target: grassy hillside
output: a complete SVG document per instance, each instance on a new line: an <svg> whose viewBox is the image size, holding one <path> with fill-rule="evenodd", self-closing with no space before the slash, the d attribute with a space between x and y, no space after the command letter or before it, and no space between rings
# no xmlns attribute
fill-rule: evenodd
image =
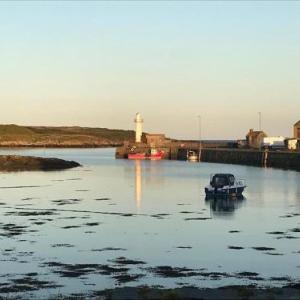
<svg viewBox="0 0 300 300"><path fill-rule="evenodd" d="M33 131L26 127L19 126L17 125L12 124L8 125L0 125L0 136L13 135L32 135L33 133Z"/></svg>
<svg viewBox="0 0 300 300"><path fill-rule="evenodd" d="M52 147L93 147L114 146L122 144L125 141L134 141L134 131L124 130L119 130L103 128L75 127L52 127L20 126L12 124L10 125L0 125L0 146L29 146Z"/></svg>
<svg viewBox="0 0 300 300"><path fill-rule="evenodd" d="M78 127L27 127L25 128L36 134L59 135L79 135L94 136L100 138L118 141L130 140L135 136L133 131L120 130L114 129L100 128Z"/></svg>

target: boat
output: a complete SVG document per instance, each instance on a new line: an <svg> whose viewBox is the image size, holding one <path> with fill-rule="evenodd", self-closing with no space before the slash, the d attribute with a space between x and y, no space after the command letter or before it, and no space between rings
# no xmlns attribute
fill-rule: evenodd
<svg viewBox="0 0 300 300"><path fill-rule="evenodd" d="M187 160L192 162L196 162L200 159L199 158L196 152L194 151L188 151L187 158Z"/></svg>
<svg viewBox="0 0 300 300"><path fill-rule="evenodd" d="M151 149L149 159L154 160L159 160L163 158L164 158L164 151L155 149Z"/></svg>
<svg viewBox="0 0 300 300"><path fill-rule="evenodd" d="M155 149L151 149L150 153L129 153L128 155L128 159L144 159L159 160L163 158L164 158L164 151Z"/></svg>
<svg viewBox="0 0 300 300"><path fill-rule="evenodd" d="M246 188L245 181L241 179L237 180L234 175L225 173L220 173L216 174L212 174L210 179L210 183L209 185L205 187L205 190L206 196L232 196L240 197Z"/></svg>
<svg viewBox="0 0 300 300"><path fill-rule="evenodd" d="M146 158L146 154L144 153L129 153L128 155L128 159L144 159Z"/></svg>

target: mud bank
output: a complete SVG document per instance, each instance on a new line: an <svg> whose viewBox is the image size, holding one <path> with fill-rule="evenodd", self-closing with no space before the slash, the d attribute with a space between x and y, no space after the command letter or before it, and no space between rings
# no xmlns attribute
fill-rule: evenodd
<svg viewBox="0 0 300 300"><path fill-rule="evenodd" d="M6 155L0 155L0 171L10 172L13 171L41 171L60 170L72 168L80 166L80 164L74 161L68 161L60 159L54 158L45 158L28 156Z"/></svg>

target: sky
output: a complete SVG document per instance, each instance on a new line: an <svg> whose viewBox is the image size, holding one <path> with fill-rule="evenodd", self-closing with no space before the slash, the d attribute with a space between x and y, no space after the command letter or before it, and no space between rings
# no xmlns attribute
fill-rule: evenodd
<svg viewBox="0 0 300 300"><path fill-rule="evenodd" d="M291 137L293 124L300 119L300 1L258 1L33 1L0 1L0 124L60 126L84 126L129 129L134 129L133 120L136 112L140 112L144 119L144 131L163 134L175 138L197 139L199 135L199 114L201 118L202 139L227 139L244 138L250 128L259 129L259 111L262 116L262 129L272 136L282 135Z"/></svg>

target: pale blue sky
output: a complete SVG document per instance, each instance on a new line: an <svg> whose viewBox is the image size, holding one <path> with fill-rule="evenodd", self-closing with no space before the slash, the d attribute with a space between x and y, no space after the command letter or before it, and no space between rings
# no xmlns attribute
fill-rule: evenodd
<svg viewBox="0 0 300 300"><path fill-rule="evenodd" d="M291 135L292 124L300 119L300 2L290 1L232 1L164 1L146 2L136 1L128 2L82 1L48 2L0 1L0 123L12 123L30 125L74 125L131 129L135 112L140 110L145 120L145 132L164 132L171 137L196 138L198 134L197 115L203 115L203 137L208 139L221 138L242 138L248 129L258 127L258 111L262 112L264 130L271 135Z"/></svg>

